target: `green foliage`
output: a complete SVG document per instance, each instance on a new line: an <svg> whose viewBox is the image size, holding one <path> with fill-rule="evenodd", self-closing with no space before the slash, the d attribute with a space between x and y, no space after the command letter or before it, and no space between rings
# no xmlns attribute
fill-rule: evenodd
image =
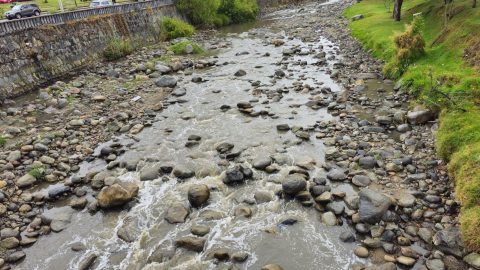
<svg viewBox="0 0 480 270"><path fill-rule="evenodd" d="M126 55L133 53L134 49L132 44L127 40L123 40L118 38L114 38L109 41L109 42L107 46L105 47L104 52L105 57L110 61L116 60Z"/></svg>
<svg viewBox="0 0 480 270"><path fill-rule="evenodd" d="M176 55L181 54L185 54L185 48L187 44L188 44L192 45L193 49L193 54L197 54L206 52L201 48L201 47L194 43L189 41L185 41L176 44L168 48L168 50L174 51Z"/></svg>
<svg viewBox="0 0 480 270"><path fill-rule="evenodd" d="M0 135L0 145L2 146L6 144L6 140L2 137Z"/></svg>
<svg viewBox="0 0 480 270"><path fill-rule="evenodd" d="M231 20L230 17L226 16L228 15L222 14L217 14L217 18L220 18L222 21L222 25L225 26L231 24Z"/></svg>
<svg viewBox="0 0 480 270"><path fill-rule="evenodd" d="M72 105L74 105L76 102L76 98L71 96L67 98L68 103Z"/></svg>
<svg viewBox="0 0 480 270"><path fill-rule="evenodd" d="M213 22L216 27L220 27L223 26L223 22L221 18L217 17L215 18L214 18Z"/></svg>
<svg viewBox="0 0 480 270"><path fill-rule="evenodd" d="M49 10L48 13L51 14L56 14L60 12L57 10Z"/></svg>
<svg viewBox="0 0 480 270"><path fill-rule="evenodd" d="M0 19L4 19L5 17L4 12L5 14L5 9L4 11L3 6L0 6Z"/></svg>
<svg viewBox="0 0 480 270"><path fill-rule="evenodd" d="M219 6L218 0L179 0L176 5L179 10L184 13L187 17L194 25L198 26L202 26L206 24L211 24L216 16L217 10Z"/></svg>
<svg viewBox="0 0 480 270"><path fill-rule="evenodd" d="M40 178L41 177L41 173L39 169L40 168L33 168L35 169L31 169L28 173L31 175L36 178Z"/></svg>
<svg viewBox="0 0 480 270"><path fill-rule="evenodd" d="M194 25L199 26L214 24L218 27L230 24L231 22L236 23L242 23L255 20L258 13L258 6L255 0L179 0L176 7L181 11L185 13L190 20Z"/></svg>
<svg viewBox="0 0 480 270"><path fill-rule="evenodd" d="M174 19L169 18L165 18L162 20L163 28L163 32L166 36L167 39L170 40L180 37L190 38L193 35L194 31L194 27L182 21Z"/></svg>
<svg viewBox="0 0 480 270"><path fill-rule="evenodd" d="M66 10L71 11L75 11L79 9L76 7L70 7Z"/></svg>

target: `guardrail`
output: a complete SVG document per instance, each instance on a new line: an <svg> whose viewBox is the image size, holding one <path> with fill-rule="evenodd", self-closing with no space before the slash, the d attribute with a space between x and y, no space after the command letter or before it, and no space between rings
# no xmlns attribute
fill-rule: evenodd
<svg viewBox="0 0 480 270"><path fill-rule="evenodd" d="M110 7L94 8L86 10L81 10L49 15L45 15L4 22L0 23L0 36L10 32L39 26L49 24L57 25L66 23L68 21L84 19L93 16L110 14L144 9L148 7L154 8L162 6L172 5L176 3L176 0L153 0L151 1L147 1L129 4L115 5Z"/></svg>

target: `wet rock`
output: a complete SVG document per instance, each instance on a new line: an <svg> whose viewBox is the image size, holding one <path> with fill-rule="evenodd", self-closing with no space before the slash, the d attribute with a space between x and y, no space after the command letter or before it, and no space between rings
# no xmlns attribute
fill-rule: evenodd
<svg viewBox="0 0 480 270"><path fill-rule="evenodd" d="M184 223L187 215L189 214L189 212L183 205L179 204L174 204L176 205L171 206L167 212L165 219L169 222L172 223Z"/></svg>
<svg viewBox="0 0 480 270"><path fill-rule="evenodd" d="M344 201L347 207L351 210L358 210L359 208L359 199L360 197L356 195L354 195L350 196L344 197Z"/></svg>
<svg viewBox="0 0 480 270"><path fill-rule="evenodd" d="M121 239L128 243L134 242L136 240L134 236L130 231L130 230L125 228L125 226L123 226L119 228L117 232L117 236Z"/></svg>
<svg viewBox="0 0 480 270"><path fill-rule="evenodd" d="M283 268L276 264L272 264L263 266L262 267L261 269L264 270L283 270Z"/></svg>
<svg viewBox="0 0 480 270"><path fill-rule="evenodd" d="M71 219L73 215L77 212L75 209L69 208L65 208L67 209L62 210L52 221L50 225L51 229L55 232L59 232L63 230L68 227L71 223Z"/></svg>
<svg viewBox="0 0 480 270"><path fill-rule="evenodd" d="M427 260L426 265L429 270L445 270L445 266L442 260L438 259L435 259L431 260Z"/></svg>
<svg viewBox="0 0 480 270"><path fill-rule="evenodd" d="M7 255L5 258L5 262L14 262L19 260L25 257L25 253L22 251L18 251L8 254Z"/></svg>
<svg viewBox="0 0 480 270"><path fill-rule="evenodd" d="M189 178L195 176L195 172L189 168L185 166L179 165L181 166L176 166L173 170L173 175L179 178Z"/></svg>
<svg viewBox="0 0 480 270"><path fill-rule="evenodd" d="M141 124L137 124L135 125L130 129L130 133L132 134L136 134L142 131L144 127L145 126Z"/></svg>
<svg viewBox="0 0 480 270"><path fill-rule="evenodd" d="M182 96L186 95L186 90L182 88L179 88L175 90L170 94L177 96Z"/></svg>
<svg viewBox="0 0 480 270"><path fill-rule="evenodd" d="M349 243L355 242L355 236L349 231L345 231L341 233L339 237L342 242Z"/></svg>
<svg viewBox="0 0 480 270"><path fill-rule="evenodd" d="M79 242L75 243L71 245L71 249L74 251L85 251L87 249L85 245L83 243Z"/></svg>
<svg viewBox="0 0 480 270"><path fill-rule="evenodd" d="M70 191L70 187L66 186L64 186L62 187L55 188L53 189L48 191L48 195L52 198L54 198L58 196L62 195L62 194Z"/></svg>
<svg viewBox="0 0 480 270"><path fill-rule="evenodd" d="M354 252L354 254L358 257L363 258L367 258L369 254L368 250L364 247L361 247L357 248Z"/></svg>
<svg viewBox="0 0 480 270"><path fill-rule="evenodd" d="M427 228L420 228L418 232L418 236L427 243L431 243L433 235L431 229Z"/></svg>
<svg viewBox="0 0 480 270"><path fill-rule="evenodd" d="M327 178L331 180L337 181L341 181L346 179L346 175L345 175L344 171L343 171L339 169L335 169L330 171L329 171L327 175Z"/></svg>
<svg viewBox="0 0 480 270"><path fill-rule="evenodd" d="M277 227L290 226L298 222L297 220L293 219L287 219L277 225Z"/></svg>
<svg viewBox="0 0 480 270"><path fill-rule="evenodd" d="M272 197L271 197L270 193L269 193L265 191L255 191L254 196L254 198L257 204L259 204L266 203L272 201Z"/></svg>
<svg viewBox="0 0 480 270"><path fill-rule="evenodd" d="M238 262L245 262L248 258L249 254L247 253L235 253L237 254L233 254L232 259L233 261Z"/></svg>
<svg viewBox="0 0 480 270"><path fill-rule="evenodd" d="M183 237L175 241L175 245L178 247L185 248L185 249L197 252L202 252L206 241L206 239L203 239L195 237Z"/></svg>
<svg viewBox="0 0 480 270"><path fill-rule="evenodd" d="M198 185L196 186L191 188L188 192L188 199L192 207L199 207L205 203L208 199L210 195L210 191L207 185Z"/></svg>
<svg viewBox="0 0 480 270"><path fill-rule="evenodd" d="M332 212L327 212L323 214L322 213L321 218L322 222L326 224L328 226L335 226L337 224L337 220L335 214Z"/></svg>
<svg viewBox="0 0 480 270"><path fill-rule="evenodd" d="M407 194L398 201L398 205L404 207L413 207L415 204L415 198L414 196L410 194Z"/></svg>
<svg viewBox="0 0 480 270"><path fill-rule="evenodd" d="M283 190L286 194L289 194L294 195L301 191L305 190L307 186L307 183L303 177L296 175L288 175L283 182L282 186Z"/></svg>
<svg viewBox="0 0 480 270"><path fill-rule="evenodd" d="M352 179L352 183L356 185L361 187L365 187L369 185L370 183L370 178L362 175L355 175Z"/></svg>
<svg viewBox="0 0 480 270"><path fill-rule="evenodd" d="M99 206L103 208L109 208L114 207L121 206L130 201L133 197L137 195L139 188L136 184L129 182L122 182L122 183L111 185L113 186L104 187L100 192L97 197L97 201Z"/></svg>
<svg viewBox="0 0 480 270"><path fill-rule="evenodd" d="M141 173L140 176L140 181L148 181L156 179L159 177L159 171L158 167L153 167L149 168L144 168Z"/></svg>
<svg viewBox="0 0 480 270"><path fill-rule="evenodd" d="M190 231L193 234L199 236L203 236L209 233L210 232L210 228L206 226L193 226Z"/></svg>
<svg viewBox="0 0 480 270"><path fill-rule="evenodd" d="M81 265L80 264L79 270L87 270L91 268L89 267L93 264L97 257L97 255L93 254L90 255L85 259Z"/></svg>
<svg viewBox="0 0 480 270"><path fill-rule="evenodd" d="M1 246L8 249L17 248L15 247L19 246L20 241L16 238L12 237L7 238L3 239L0 243Z"/></svg>
<svg viewBox="0 0 480 270"><path fill-rule="evenodd" d="M378 192L372 190L366 189L362 189L359 194L360 198L359 199L359 215L361 220L365 222L373 224L381 221L383 216L392 204L392 200L388 197Z"/></svg>
<svg viewBox="0 0 480 270"><path fill-rule="evenodd" d="M168 75L164 75L161 77L156 79L155 81L155 85L161 87L168 87L172 88L176 86L177 84L177 80L174 78Z"/></svg>
<svg viewBox="0 0 480 270"><path fill-rule="evenodd" d="M214 258L220 261L228 261L230 258L230 256L227 251L223 250L216 250L214 254Z"/></svg>
<svg viewBox="0 0 480 270"><path fill-rule="evenodd" d="M86 204L87 206L88 201L86 197L81 197L83 198L80 198L76 200L70 204L71 207L77 209L81 209L85 208Z"/></svg>
<svg viewBox="0 0 480 270"><path fill-rule="evenodd" d="M253 160L252 165L255 168L261 170L265 170L265 168L270 165L271 165L272 161L271 158L267 157L263 157L261 158L257 158Z"/></svg>
<svg viewBox="0 0 480 270"><path fill-rule="evenodd" d="M247 74L244 70L240 69L241 70L236 71L234 75L235 76L245 76Z"/></svg>

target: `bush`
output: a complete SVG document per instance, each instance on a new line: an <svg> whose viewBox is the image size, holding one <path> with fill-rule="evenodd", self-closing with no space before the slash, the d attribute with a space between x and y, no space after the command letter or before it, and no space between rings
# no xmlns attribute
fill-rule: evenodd
<svg viewBox="0 0 480 270"><path fill-rule="evenodd" d="M179 11L184 12L187 17L194 25L198 26L202 26L206 24L211 24L216 16L217 10L219 6L219 1L215 0L179 0L176 5Z"/></svg>
<svg viewBox="0 0 480 270"><path fill-rule="evenodd" d="M204 53L205 51L199 46L196 43L188 41L184 41L176 44L167 49L175 52L175 54L185 54L185 48L187 44L189 44L193 46L193 54L195 54Z"/></svg>
<svg viewBox="0 0 480 270"><path fill-rule="evenodd" d="M405 32L401 32L395 31L392 39L396 49L395 61L388 63L384 68L383 73L388 77L396 79L400 77L416 59L420 57L425 51L425 41L421 29L423 26L423 19L420 15L415 17L411 26L405 23Z"/></svg>
<svg viewBox="0 0 480 270"><path fill-rule="evenodd" d="M165 34L168 40L171 40L179 37L183 37L190 38L193 34L194 30L193 26L190 25L179 20L168 18L164 18L162 22L163 24L163 31Z"/></svg>
<svg viewBox="0 0 480 270"><path fill-rule="evenodd" d="M217 17L221 19L222 21L222 25L225 26L231 24L231 20L230 17L226 16L228 15L222 14L217 14Z"/></svg>
<svg viewBox="0 0 480 270"><path fill-rule="evenodd" d="M104 52L105 57L110 61L116 60L126 55L128 55L132 53L134 49L133 45L128 41L117 38L112 38L109 42L107 46L105 47Z"/></svg>
<svg viewBox="0 0 480 270"><path fill-rule="evenodd" d="M238 23L242 23L250 21L255 21L258 14L258 6L255 0L235 0L235 3L234 8L231 12L231 17L233 22Z"/></svg>
<svg viewBox="0 0 480 270"><path fill-rule="evenodd" d="M223 22L221 18L217 17L213 20L213 24L214 23L216 27L220 27L223 26Z"/></svg>

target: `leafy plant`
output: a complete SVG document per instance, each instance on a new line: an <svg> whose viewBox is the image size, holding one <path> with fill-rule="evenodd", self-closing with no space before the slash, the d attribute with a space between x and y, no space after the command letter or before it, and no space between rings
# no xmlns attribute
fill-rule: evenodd
<svg viewBox="0 0 480 270"><path fill-rule="evenodd" d="M5 145L6 144L6 140L2 137L0 135L0 145Z"/></svg>
<svg viewBox="0 0 480 270"><path fill-rule="evenodd" d="M206 24L211 24L216 16L219 5L219 1L215 0L179 0L176 5L180 12L183 12L187 17L194 25L198 26L202 26Z"/></svg>
<svg viewBox="0 0 480 270"><path fill-rule="evenodd" d="M104 54L106 58L110 61L113 61L130 54L134 51L133 45L128 40L124 40L117 38L112 38L107 45L104 50Z"/></svg>
<svg viewBox="0 0 480 270"><path fill-rule="evenodd" d="M74 105L76 102L76 98L71 96L67 98L67 102L72 105Z"/></svg>
<svg viewBox="0 0 480 270"><path fill-rule="evenodd" d="M31 175L36 178L40 178L41 177L41 173L39 169L40 168L33 168L35 169L31 169L28 173Z"/></svg>
<svg viewBox="0 0 480 270"><path fill-rule="evenodd" d="M163 28L163 32L166 36L167 39L170 40L180 37L190 38L193 34L194 32L194 27L182 21L170 18L165 18L162 20Z"/></svg>

